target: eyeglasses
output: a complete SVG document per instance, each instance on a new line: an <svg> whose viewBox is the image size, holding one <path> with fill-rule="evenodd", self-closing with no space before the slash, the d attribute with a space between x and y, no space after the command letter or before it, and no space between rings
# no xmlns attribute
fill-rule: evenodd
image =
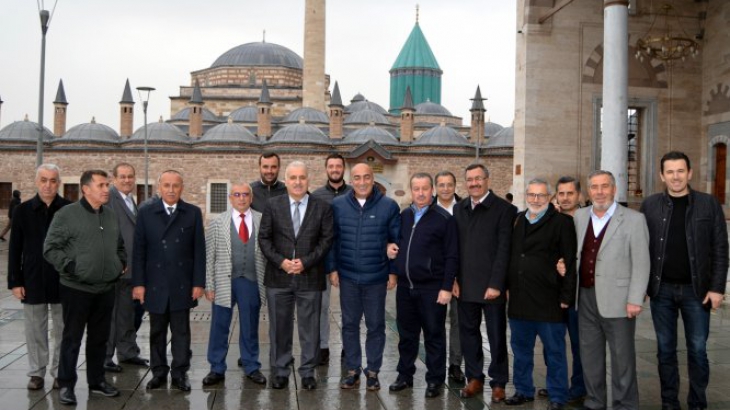
<svg viewBox="0 0 730 410"><path fill-rule="evenodd" d="M466 181L468 183L477 182L479 183L484 181L488 178L482 177L475 177L473 178L467 178Z"/></svg>
<svg viewBox="0 0 730 410"><path fill-rule="evenodd" d="M228 195L237 198L242 198L240 197L246 198L252 195L251 194L250 192L233 192Z"/></svg>
<svg viewBox="0 0 730 410"><path fill-rule="evenodd" d="M529 199L536 200L536 199L543 200L547 199L549 196L548 194L540 193L526 193L526 197Z"/></svg>

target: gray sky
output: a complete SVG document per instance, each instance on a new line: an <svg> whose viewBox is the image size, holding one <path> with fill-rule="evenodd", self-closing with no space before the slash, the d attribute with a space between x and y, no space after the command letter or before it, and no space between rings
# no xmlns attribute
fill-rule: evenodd
<svg viewBox="0 0 730 410"><path fill-rule="evenodd" d="M44 125L52 130L53 106L59 79L63 79L68 103L67 129L92 119L119 131L119 103L127 77L132 87L149 86L157 89L151 96L148 112L149 122L171 118L169 97L179 95L179 86L190 84L190 72L209 67L217 57L237 45L261 40L265 29L266 41L282 45L302 56L303 48L304 0L174 0L59 0L47 36ZM469 107L477 85L481 86L488 118L504 126L511 125L514 115L516 6L512 0L418 0L420 7L420 25L442 69L442 104L469 125ZM327 5L326 72L331 76L332 86L338 81L345 105L358 92L387 109L389 105L389 70L414 26L416 1L392 0L330 0ZM0 128L27 116L37 122L41 34L37 3L33 0L3 0L0 6L0 96L3 101ZM143 124L140 101L135 106L135 130ZM45 0L45 8L51 9L55 0Z"/></svg>

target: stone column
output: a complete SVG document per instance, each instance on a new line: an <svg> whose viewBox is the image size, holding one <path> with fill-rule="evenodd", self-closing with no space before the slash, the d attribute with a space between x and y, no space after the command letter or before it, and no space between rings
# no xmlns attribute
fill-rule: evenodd
<svg viewBox="0 0 730 410"><path fill-rule="evenodd" d="M320 111L325 111L325 43L326 39L325 32L326 25L325 16L325 0L306 0L305 7L304 49L303 86L303 106L313 108Z"/></svg>
<svg viewBox="0 0 730 410"><path fill-rule="evenodd" d="M603 105L601 147L601 159L600 168L612 172L616 178L617 186L616 201L627 203L628 177L627 173L628 141L627 137L628 81L628 0L604 0L604 46L603 69Z"/></svg>

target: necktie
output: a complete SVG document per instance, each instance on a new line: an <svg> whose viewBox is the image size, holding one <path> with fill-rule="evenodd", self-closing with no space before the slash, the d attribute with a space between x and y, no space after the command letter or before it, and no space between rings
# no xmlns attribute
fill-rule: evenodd
<svg viewBox="0 0 730 410"><path fill-rule="evenodd" d="M301 225L301 220L299 207L300 203L299 201L298 201L294 203L295 207L295 209L293 215L293 225L295 236L297 236Z"/></svg>
<svg viewBox="0 0 730 410"><path fill-rule="evenodd" d="M239 237L242 241L244 243L248 243L249 239L249 233L248 228L245 222L245 217L243 213L240 214L241 219L241 223L240 224L238 234L239 232Z"/></svg>
<svg viewBox="0 0 730 410"><path fill-rule="evenodd" d="M175 208L173 207L167 207L168 213L168 214L171 218L174 211Z"/></svg>
<svg viewBox="0 0 730 410"><path fill-rule="evenodd" d="M473 201L472 199L472 209L475 209L478 204L479 206L480 201Z"/></svg>
<svg viewBox="0 0 730 410"><path fill-rule="evenodd" d="M132 213L136 215L136 209L133 201L131 195L127 195L125 199L125 202L127 206Z"/></svg>

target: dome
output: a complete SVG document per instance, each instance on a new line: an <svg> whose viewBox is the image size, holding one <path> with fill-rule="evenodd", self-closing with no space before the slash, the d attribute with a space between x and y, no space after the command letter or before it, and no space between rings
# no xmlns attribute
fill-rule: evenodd
<svg viewBox="0 0 730 410"><path fill-rule="evenodd" d="M108 126L96 123L93 117L91 122L77 125L69 129L63 136L63 141L88 141L111 142L120 142L120 137L118 133Z"/></svg>
<svg viewBox="0 0 730 410"><path fill-rule="evenodd" d="M388 114L388 111L381 106L376 103L365 100L355 101L353 102L343 110L347 113L352 113L363 110L372 110L384 115Z"/></svg>
<svg viewBox="0 0 730 410"><path fill-rule="evenodd" d="M491 137L487 143L486 148L514 148L514 131L512 126L504 128Z"/></svg>
<svg viewBox="0 0 730 410"><path fill-rule="evenodd" d="M366 101L366 99L361 93L357 93L351 100L350 102L353 103L357 102Z"/></svg>
<svg viewBox="0 0 730 410"><path fill-rule="evenodd" d="M365 124L386 125L391 125L387 118L382 114L376 111L369 109L365 109L351 113L345 118L344 123L345 125L358 124Z"/></svg>
<svg viewBox="0 0 730 410"><path fill-rule="evenodd" d="M495 135L504 128L504 127L496 123L490 122L486 122L484 126L484 137L489 138L494 136Z"/></svg>
<svg viewBox="0 0 730 410"><path fill-rule="evenodd" d="M292 68L301 70L303 67L303 59L298 55L286 47L272 43L260 42L254 42L240 45L229 50L216 59L210 68L229 66L274 66Z"/></svg>
<svg viewBox="0 0 730 410"><path fill-rule="evenodd" d="M22 121L15 121L0 130L0 140L20 140L37 141L38 137L38 123L29 121L27 117ZM53 133L46 127L44 127L43 138L45 140L50 140L54 138Z"/></svg>
<svg viewBox="0 0 730 410"><path fill-rule="evenodd" d="M237 109L230 113L229 117L232 121L236 122L251 123L256 123L258 120L258 110L256 106L248 106Z"/></svg>
<svg viewBox="0 0 730 410"><path fill-rule="evenodd" d="M452 116L449 110L439 104L432 102L427 100L415 106L416 114L427 115Z"/></svg>
<svg viewBox="0 0 730 410"><path fill-rule="evenodd" d="M245 127L243 125L231 123L223 123L215 126L209 130L201 137L200 141L217 142L235 142L258 143L258 139Z"/></svg>
<svg viewBox="0 0 730 410"><path fill-rule="evenodd" d="M452 128L444 125L440 125L432 128L423 133L417 140L413 142L413 145L439 145L462 146L469 146L470 144L465 137Z"/></svg>
<svg viewBox="0 0 730 410"><path fill-rule="evenodd" d="M186 107L178 112L172 116L171 121L188 121L190 113L190 107ZM204 107L202 111L203 115L203 122L220 122L220 119L211 111L205 108Z"/></svg>
<svg viewBox="0 0 730 410"><path fill-rule="evenodd" d="M306 123L329 124L329 117L324 112L308 107L303 107L296 109L287 115L280 123L299 123L302 118Z"/></svg>
<svg viewBox="0 0 730 410"><path fill-rule="evenodd" d="M148 141L182 142L186 143L190 141L190 139L180 128L170 123L162 122L160 118L160 122L148 124ZM132 140L144 141L145 135L144 126L140 126L129 139Z"/></svg>
<svg viewBox="0 0 730 410"><path fill-rule="evenodd" d="M327 144L331 143L330 139L318 128L316 126L302 122L296 124L286 125L275 133L268 142L304 143Z"/></svg>
<svg viewBox="0 0 730 410"><path fill-rule="evenodd" d="M350 133L343 139L343 143L352 143L361 144L372 140L380 144L397 145L398 141L394 135L386 130L371 125L364 128L358 129Z"/></svg>

